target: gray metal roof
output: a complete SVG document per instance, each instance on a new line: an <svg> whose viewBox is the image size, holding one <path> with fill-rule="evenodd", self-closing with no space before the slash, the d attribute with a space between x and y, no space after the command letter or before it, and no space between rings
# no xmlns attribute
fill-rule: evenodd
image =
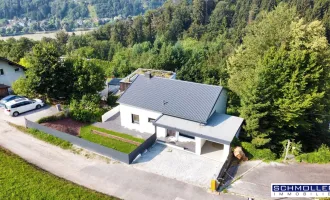
<svg viewBox="0 0 330 200"><path fill-rule="evenodd" d="M157 126L178 131L189 135L203 138L212 141L219 143L226 144L230 144L236 134L240 129L243 122L243 118L232 116L224 114L214 113L211 117L206 125L202 125L198 123L187 120L174 117L166 115L164 115L157 119L153 124Z"/></svg>
<svg viewBox="0 0 330 200"><path fill-rule="evenodd" d="M118 101L119 103L133 106L159 112L164 114L197 122L206 123L219 96L223 87L176 80L157 77L148 78L142 75L139 75Z"/></svg>

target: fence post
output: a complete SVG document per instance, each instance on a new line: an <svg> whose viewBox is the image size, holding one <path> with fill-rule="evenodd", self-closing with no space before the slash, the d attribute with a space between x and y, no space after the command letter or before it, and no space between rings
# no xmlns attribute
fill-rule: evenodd
<svg viewBox="0 0 330 200"><path fill-rule="evenodd" d="M288 153L290 146L290 142L291 144L290 140L288 140L288 144L287 144L285 156L284 161L286 161Z"/></svg>

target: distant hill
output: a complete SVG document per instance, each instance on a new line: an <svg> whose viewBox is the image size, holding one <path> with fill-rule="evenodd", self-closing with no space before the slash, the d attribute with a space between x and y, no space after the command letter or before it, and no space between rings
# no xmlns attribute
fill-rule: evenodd
<svg viewBox="0 0 330 200"><path fill-rule="evenodd" d="M28 33L30 32L56 30L63 28L67 30L71 30L77 28L91 28L117 18L124 18L129 16L133 16L141 14L150 9L154 9L162 5L166 0L0 0L0 34L5 35L14 35L20 33Z"/></svg>

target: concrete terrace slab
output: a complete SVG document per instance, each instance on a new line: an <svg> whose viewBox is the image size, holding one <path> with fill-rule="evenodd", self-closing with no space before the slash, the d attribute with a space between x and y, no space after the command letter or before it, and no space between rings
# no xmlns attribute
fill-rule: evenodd
<svg viewBox="0 0 330 200"><path fill-rule="evenodd" d="M146 139L150 137L152 135L148 133L144 133L137 131L128 129L121 126L121 122L120 113L117 113L107 121L102 123L100 122L98 122L94 124L93 125L97 127L102 128L109 130L115 131L116 132L123 133L134 136L134 137Z"/></svg>
<svg viewBox="0 0 330 200"><path fill-rule="evenodd" d="M205 188L210 188L210 181L218 175L220 170L224 163L220 162L210 159L191 153L185 151L172 148L166 146L161 144L156 143L148 152L144 153L141 157L134 161L132 165L133 167L144 171L149 172L173 179Z"/></svg>

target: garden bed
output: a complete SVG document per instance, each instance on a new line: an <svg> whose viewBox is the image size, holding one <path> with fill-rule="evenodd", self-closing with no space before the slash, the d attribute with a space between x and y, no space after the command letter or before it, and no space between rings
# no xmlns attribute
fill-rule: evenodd
<svg viewBox="0 0 330 200"><path fill-rule="evenodd" d="M138 143L142 143L146 140L140 138L136 138L132 136L122 133L120 133L90 125L89 126L85 126L81 128L80 135L81 138L101 145L107 147L111 148L124 153L129 154L139 146ZM95 134L95 131L100 132L102 132L102 134L109 134L109 136L105 136L97 134ZM127 142L126 140L137 142L134 144L131 142ZM121 139L116 139L118 138L123 138Z"/></svg>
<svg viewBox="0 0 330 200"><path fill-rule="evenodd" d="M58 115L52 116L39 120L40 124L55 130L75 136L77 136L88 141L116 150L120 152L128 154L135 150L139 146L146 140L122 133L120 133L86 124L72 119L70 117L66 117L62 114Z"/></svg>
<svg viewBox="0 0 330 200"><path fill-rule="evenodd" d="M51 121L43 123L40 124L56 130L66 133L76 136L78 136L80 132L80 128L86 125L85 123L79 122L74 120L70 118L65 118L54 121Z"/></svg>

